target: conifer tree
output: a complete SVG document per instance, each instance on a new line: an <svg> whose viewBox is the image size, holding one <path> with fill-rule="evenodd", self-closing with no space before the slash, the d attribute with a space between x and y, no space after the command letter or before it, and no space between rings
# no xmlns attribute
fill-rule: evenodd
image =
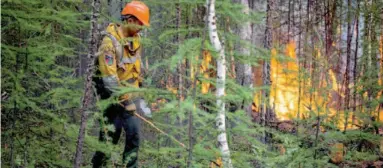
<svg viewBox="0 0 383 168"><path fill-rule="evenodd" d="M71 167L72 155L74 151L76 126L73 121L77 118L76 110L79 105L81 92L81 79L75 77L78 73L77 55L83 52L79 49L85 46L77 34L87 26L84 15L81 10L86 11L86 6L78 1L44 1L29 0L25 1L1 1L2 34L1 49L1 64L2 77L1 91L9 96L2 96L1 120L2 124L2 167Z"/></svg>

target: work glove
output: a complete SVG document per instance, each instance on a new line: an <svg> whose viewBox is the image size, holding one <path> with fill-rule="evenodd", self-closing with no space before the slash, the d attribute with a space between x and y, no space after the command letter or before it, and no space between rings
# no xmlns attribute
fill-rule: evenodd
<svg viewBox="0 0 383 168"><path fill-rule="evenodd" d="M147 105L147 104L144 99L140 98L136 103L138 107L139 112L143 112L141 113L147 118L152 118L152 115L151 110Z"/></svg>
<svg viewBox="0 0 383 168"><path fill-rule="evenodd" d="M137 109L135 103L133 101L129 100L126 100L122 102L122 103L124 107L125 111L132 115L134 115Z"/></svg>

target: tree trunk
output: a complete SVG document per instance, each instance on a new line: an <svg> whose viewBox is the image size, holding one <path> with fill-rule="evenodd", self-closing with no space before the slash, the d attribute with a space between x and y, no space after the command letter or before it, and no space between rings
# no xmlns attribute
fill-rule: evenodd
<svg viewBox="0 0 383 168"><path fill-rule="evenodd" d="M122 11L123 7L123 1L121 0L108 0L108 13L111 18L111 19L116 20L120 20L121 14L120 16L120 11Z"/></svg>
<svg viewBox="0 0 383 168"><path fill-rule="evenodd" d="M299 35L298 44L298 93L297 110L297 119L300 119L301 114L300 113L301 104L302 88L302 72L301 61L302 57L301 50L302 30L298 30L300 31ZM299 0L299 26L301 29L302 25L302 0Z"/></svg>
<svg viewBox="0 0 383 168"><path fill-rule="evenodd" d="M379 70L380 78L380 83L382 87L383 85L383 19L381 19L380 28L380 39L379 44L380 62L380 72ZM382 121L383 109L383 102L381 102L378 109L378 117L377 121L380 122ZM383 88L380 93L381 97L383 94ZM380 17L383 18L383 12L381 12ZM383 11L383 8L382 9Z"/></svg>
<svg viewBox="0 0 383 168"><path fill-rule="evenodd" d="M267 8L266 12L267 12L266 24L265 35L264 44L264 48L270 50L272 47L272 37L273 39L272 33L273 29L272 22L272 13L274 8L274 4L275 4L274 0L268 0L267 3ZM264 90L262 95L263 99L261 121L262 121L262 125L267 125L266 120L268 120L271 116L271 111L269 104L269 100L270 94L269 90ZM263 80L263 85L266 86L271 86L270 73L270 62L266 59L263 63L263 72L262 76Z"/></svg>
<svg viewBox="0 0 383 168"><path fill-rule="evenodd" d="M244 56L248 58L250 58L250 52L248 44L252 41L250 41L250 37L252 36L252 31L250 23L247 21L240 25L239 26L239 34L241 41L239 45L239 53ZM243 86L252 88L253 86L253 81L252 66L247 62L251 62L250 61L246 61L243 65L243 75L242 84ZM247 0L236 0L236 2L238 2L243 5L243 9L242 11L245 15L249 15L249 1ZM243 107L243 108L250 117L251 114L251 102L244 102Z"/></svg>
<svg viewBox="0 0 383 168"><path fill-rule="evenodd" d="M77 143L74 164L74 168L79 168L82 160L82 151L85 135L86 124L87 118L87 112L89 108L91 99L92 99L92 77L94 70L94 58L97 51L98 32L97 31L97 23L99 15L100 1L101 0L94 0L92 4L93 9L92 10L91 27L91 31L88 55L88 64L86 72L86 78L84 91L82 103L82 106L80 110L81 116L81 121L79 133Z"/></svg>
<svg viewBox="0 0 383 168"><path fill-rule="evenodd" d="M180 103L183 99L183 84L184 86L183 78L184 72L183 65L183 61L181 58L178 63L178 68L177 66L178 74L178 85L179 99ZM176 5L176 26L177 30L179 30L181 22L181 9L179 1ZM180 42L180 33L177 33L176 38L176 42L179 46Z"/></svg>
<svg viewBox="0 0 383 168"><path fill-rule="evenodd" d="M230 156L230 152L227 141L226 129L225 118L225 104L223 98L225 91L226 70L226 66L224 49L219 39L218 34L216 23L215 8L215 0L207 0L208 19L207 20L209 36L212 45L218 53L219 55L217 59L217 79L216 90L217 104L218 114L216 120L216 124L218 128L218 132L219 132L217 140L218 140L218 145L221 152L224 168L231 168L232 164Z"/></svg>
<svg viewBox="0 0 383 168"><path fill-rule="evenodd" d="M263 21L259 23L255 23L251 24L252 32L251 41L253 46L263 46L264 42L265 25ZM253 85L257 87L262 87L263 83L262 76L262 69L263 61L258 61L258 66L254 66L253 69ZM255 97L253 101L254 108L252 112L253 112L253 121L260 123L260 117L259 113L261 112L260 110L261 104L260 99L262 92L258 92L254 95ZM266 1L262 0L250 0L249 2L249 6L253 12L260 13L262 13L266 11ZM261 53L257 51L252 51L254 52L250 54L254 56L257 55L261 55Z"/></svg>
<svg viewBox="0 0 383 168"><path fill-rule="evenodd" d="M335 27L333 26L337 23L335 23L337 4L336 2L331 0L326 0L328 1L326 9L325 22L325 28L326 36L325 34L326 40L325 50L326 56L327 61L329 61L329 58L331 58L333 53L332 50L333 52L334 33Z"/></svg>
<svg viewBox="0 0 383 168"><path fill-rule="evenodd" d="M360 9L360 0L358 0L357 3L358 3L357 6L356 23L356 31L355 39L356 37L355 44L355 50L354 59L353 76L353 82L355 87L357 80L357 68L359 43L359 33ZM357 90L354 86L353 91L353 107L352 112L353 110L352 119L352 124L350 125L354 126L355 122L355 114L357 103L356 105L357 95Z"/></svg>
<svg viewBox="0 0 383 168"><path fill-rule="evenodd" d="M350 82L350 75L349 70L350 72L351 51L351 43L352 39L351 24L352 23L351 18L351 1L349 0L347 2L348 6L347 19L347 45L346 52L347 56L346 61L345 82L345 115L344 132L346 132L347 128L349 108L350 94L350 90L349 86Z"/></svg>

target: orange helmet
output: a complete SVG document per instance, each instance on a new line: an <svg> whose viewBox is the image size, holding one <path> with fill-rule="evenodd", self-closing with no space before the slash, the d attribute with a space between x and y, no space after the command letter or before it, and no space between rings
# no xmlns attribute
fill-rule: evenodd
<svg viewBox="0 0 383 168"><path fill-rule="evenodd" d="M149 26L150 26L149 22L149 18L150 12L149 14L149 9L143 2L139 1L134 1L134 0L131 2L126 4L126 5L122 11L121 14L122 16L127 15L132 15L134 16L144 24L142 25Z"/></svg>

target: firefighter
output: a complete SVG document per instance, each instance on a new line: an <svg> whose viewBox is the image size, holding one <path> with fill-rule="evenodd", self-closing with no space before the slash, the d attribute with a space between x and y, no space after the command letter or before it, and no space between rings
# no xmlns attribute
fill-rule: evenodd
<svg viewBox="0 0 383 168"><path fill-rule="evenodd" d="M125 6L121 13L122 24L112 23L107 27L99 49L99 55L96 60L96 65L97 69L94 79L95 86L98 94L101 99L107 99L117 92L122 87L139 87L141 82L140 76L141 70L141 48L139 32L144 27L149 25L149 8L143 2L137 1L132 1ZM104 142L110 139L113 144L118 144L122 130L125 130L126 138L122 161L125 167L137 167L137 154L139 146L139 119L134 115L137 109L135 102L138 96L134 94L130 93L118 97L121 103L109 105L104 112L105 124L112 124L115 128L114 132L107 130L106 127L101 126L100 135L99 140ZM93 167L101 167L106 165L107 156L102 151L97 151L92 159Z"/></svg>

